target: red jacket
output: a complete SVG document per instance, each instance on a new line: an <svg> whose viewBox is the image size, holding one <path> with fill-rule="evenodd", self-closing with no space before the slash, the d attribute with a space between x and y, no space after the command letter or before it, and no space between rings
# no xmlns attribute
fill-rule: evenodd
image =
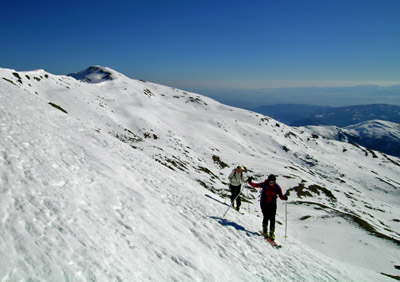
<svg viewBox="0 0 400 282"><path fill-rule="evenodd" d="M276 203L276 199L278 195L281 200L285 200L285 199L280 186L276 183L272 186L271 187L266 179L264 182L260 183L253 183L251 182L249 183L252 187L257 188L263 188L262 193L260 200L261 203L268 204Z"/></svg>

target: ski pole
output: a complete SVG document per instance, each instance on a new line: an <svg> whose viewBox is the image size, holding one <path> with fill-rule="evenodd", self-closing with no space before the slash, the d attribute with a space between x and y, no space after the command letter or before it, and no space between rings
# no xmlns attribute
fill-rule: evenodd
<svg viewBox="0 0 400 282"><path fill-rule="evenodd" d="M242 186L238 194L234 199L233 202L235 202L237 198L238 197L239 197L242 191ZM222 218L223 218L224 220L225 216L230 209L231 207L230 205L224 214Z"/></svg>
<svg viewBox="0 0 400 282"><path fill-rule="evenodd" d="M224 220L225 216L231 207L230 205L224 214L222 218L223 218Z"/></svg>
<svg viewBox="0 0 400 282"><path fill-rule="evenodd" d="M287 199L285 202L285 238L287 238Z"/></svg>
<svg viewBox="0 0 400 282"><path fill-rule="evenodd" d="M247 186L247 191L248 191L247 195L248 199L247 197L248 203L248 211L250 214L250 208L249 193L249 186Z"/></svg>

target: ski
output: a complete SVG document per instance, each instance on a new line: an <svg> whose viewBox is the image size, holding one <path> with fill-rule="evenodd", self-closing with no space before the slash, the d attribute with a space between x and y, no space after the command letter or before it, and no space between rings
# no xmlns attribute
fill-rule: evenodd
<svg viewBox="0 0 400 282"><path fill-rule="evenodd" d="M275 241L269 238L264 237L263 233L262 231L259 231L260 235L262 236L269 242L271 246L277 249L279 249L283 246L278 244Z"/></svg>
<svg viewBox="0 0 400 282"><path fill-rule="evenodd" d="M235 209L239 214L244 215L244 213Z"/></svg>

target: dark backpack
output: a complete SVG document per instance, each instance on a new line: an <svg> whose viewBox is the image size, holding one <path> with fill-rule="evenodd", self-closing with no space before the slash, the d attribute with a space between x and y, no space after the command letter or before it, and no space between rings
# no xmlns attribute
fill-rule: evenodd
<svg viewBox="0 0 400 282"><path fill-rule="evenodd" d="M265 192L269 185L268 184L267 182L266 184L262 189L259 196L260 200L260 201L265 198L262 197L266 197ZM276 182L275 185L275 191L276 195L274 196L275 200L277 199L279 192L279 187ZM263 202L265 202L264 200Z"/></svg>

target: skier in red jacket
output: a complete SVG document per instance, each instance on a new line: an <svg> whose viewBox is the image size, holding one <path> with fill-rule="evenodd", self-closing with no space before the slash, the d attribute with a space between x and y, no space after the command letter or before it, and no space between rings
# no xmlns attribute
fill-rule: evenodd
<svg viewBox="0 0 400 282"><path fill-rule="evenodd" d="M268 176L268 179L261 183L252 183L252 179L253 178L249 177L248 181L251 186L255 188L262 188L260 202L261 209L263 214L263 236L272 240L275 240L275 220L277 208L277 199L278 195L281 200L287 200L288 198L287 192L284 196L282 193L281 187L276 183L276 176L272 174ZM268 222L269 224L269 234L268 231Z"/></svg>

